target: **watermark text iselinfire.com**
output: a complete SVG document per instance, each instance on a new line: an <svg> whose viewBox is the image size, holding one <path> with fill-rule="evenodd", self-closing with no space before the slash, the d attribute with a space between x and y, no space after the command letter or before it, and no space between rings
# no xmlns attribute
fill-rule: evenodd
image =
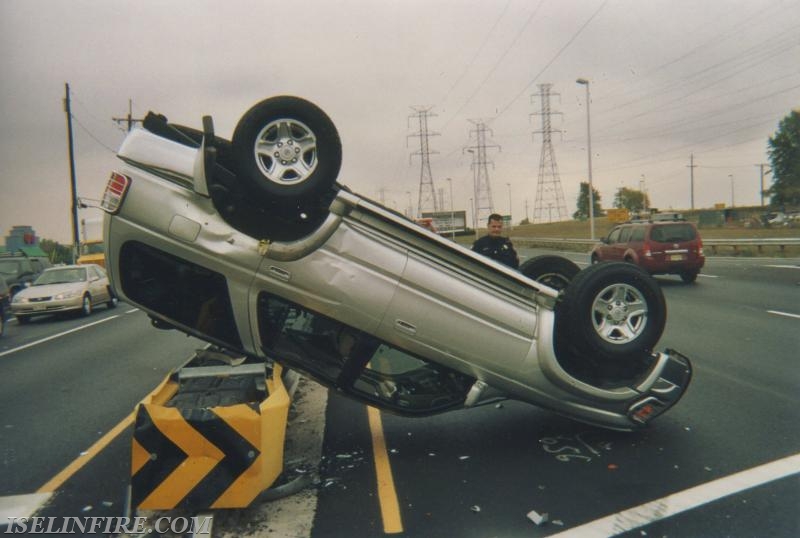
<svg viewBox="0 0 800 538"><path fill-rule="evenodd" d="M161 517L156 519L148 526L148 518L142 517L7 517L7 521L0 521L0 528L5 527L1 534L16 534L20 533L64 535L75 534L127 534L138 535L148 533L157 533L162 534L168 532L179 534L189 533L198 534L210 532L211 517Z"/></svg>

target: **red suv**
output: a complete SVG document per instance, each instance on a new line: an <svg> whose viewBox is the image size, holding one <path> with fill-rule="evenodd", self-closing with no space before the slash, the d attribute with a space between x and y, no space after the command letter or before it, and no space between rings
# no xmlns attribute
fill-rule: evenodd
<svg viewBox="0 0 800 538"><path fill-rule="evenodd" d="M634 221L616 226L591 252L591 260L592 264L604 261L623 261L636 264L652 274L678 274L686 284L694 282L705 261L702 242L699 232L693 224L682 219L675 218L671 220Z"/></svg>

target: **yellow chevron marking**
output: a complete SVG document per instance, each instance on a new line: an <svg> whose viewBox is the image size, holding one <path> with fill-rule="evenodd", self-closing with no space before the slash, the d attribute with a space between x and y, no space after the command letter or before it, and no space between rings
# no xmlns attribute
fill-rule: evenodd
<svg viewBox="0 0 800 538"><path fill-rule="evenodd" d="M258 449L260 449L260 421L261 415L246 404L240 404L236 405L223 407L213 407L212 411L251 444Z"/></svg>
<svg viewBox="0 0 800 538"><path fill-rule="evenodd" d="M155 488L147 498L143 500L140 506L156 505L165 506L176 506L223 458L225 454L188 424L178 409L147 405L147 410L159 431L187 454L187 458L160 484Z"/></svg>
<svg viewBox="0 0 800 538"><path fill-rule="evenodd" d="M135 475L150 459L150 455L135 438L132 441L132 449L131 453L132 457L131 476Z"/></svg>

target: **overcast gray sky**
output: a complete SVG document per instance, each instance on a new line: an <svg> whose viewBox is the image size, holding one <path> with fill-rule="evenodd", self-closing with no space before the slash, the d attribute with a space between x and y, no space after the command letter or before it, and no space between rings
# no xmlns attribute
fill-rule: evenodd
<svg viewBox="0 0 800 538"><path fill-rule="evenodd" d="M342 137L344 160L339 182L403 212L419 187L419 159L411 160L417 127L409 119L413 106L432 107L431 166L436 189L448 190L447 177L452 177L456 209L465 208L473 194L469 155L462 151L470 142L471 119L486 120L501 151L491 151L490 178L495 210L507 214L511 197L514 221L533 213L542 140L531 133L539 129L538 83L553 83L553 127L563 132L552 139L568 211L574 212L579 185L587 174L585 88L574 83L579 76L591 80L593 181L608 208L619 186L638 188L642 180L655 207L689 208L689 155L695 157L695 206L706 207L731 201L731 176L736 205L759 203L758 163L767 163L767 140L783 117L800 105L800 1L790 0L431 0L179 1L1 0L0 5L0 162L0 237L13 225L33 224L40 236L66 242L71 239L64 83L71 84L79 196L99 199L124 133L110 118L124 116L131 98L135 118L153 109L182 124L199 126L202 114L212 114L219 134L229 136L242 113L254 103L271 95L294 94L314 101L332 117ZM80 211L90 223L99 219L98 209Z"/></svg>

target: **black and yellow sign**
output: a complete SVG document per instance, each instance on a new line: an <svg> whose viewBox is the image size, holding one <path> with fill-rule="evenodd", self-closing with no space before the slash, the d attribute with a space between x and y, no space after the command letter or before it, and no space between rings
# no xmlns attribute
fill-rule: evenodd
<svg viewBox="0 0 800 538"><path fill-rule="evenodd" d="M131 476L132 506L141 509L166 510L176 508L239 508L248 506L258 494L271 485L281 472L283 465L283 450L289 403L289 397L280 379L281 369L276 365L272 378L266 381L269 396L262 401L212 407L170 406L168 401L177 391L176 383L169 381L162 385L166 398L161 391L138 406L133 439Z"/></svg>

